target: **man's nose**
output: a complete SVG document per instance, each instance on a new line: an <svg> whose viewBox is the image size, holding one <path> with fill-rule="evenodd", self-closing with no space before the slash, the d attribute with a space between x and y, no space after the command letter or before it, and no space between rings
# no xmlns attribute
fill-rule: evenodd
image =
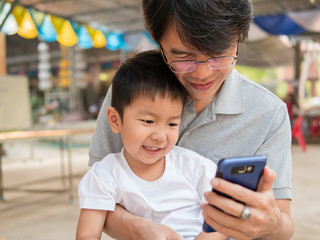
<svg viewBox="0 0 320 240"><path fill-rule="evenodd" d="M211 75L214 70L210 69L206 62L201 62L199 63L198 64L197 68L194 72L190 73L192 77L193 77L200 80L205 79Z"/></svg>

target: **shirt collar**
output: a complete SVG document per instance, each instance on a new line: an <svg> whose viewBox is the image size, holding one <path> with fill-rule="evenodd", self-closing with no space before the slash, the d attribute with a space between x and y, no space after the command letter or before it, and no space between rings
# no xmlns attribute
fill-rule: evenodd
<svg viewBox="0 0 320 240"><path fill-rule="evenodd" d="M201 122L205 123L208 121L214 121L216 118L216 114L239 114L244 111L242 82L241 79L241 75L235 70L233 70L224 82L219 94L199 115L197 118L197 125ZM191 126L193 121L196 117L196 113L194 107L194 101L189 98L185 106L182 115L183 122L182 120L180 127L180 132L183 132L186 128Z"/></svg>
<svg viewBox="0 0 320 240"><path fill-rule="evenodd" d="M212 107L214 105L213 111L217 114L238 114L243 112L244 110L243 97L243 92L242 85L241 76L234 68L233 71L232 71L224 82L219 94L218 95L215 100L211 103Z"/></svg>

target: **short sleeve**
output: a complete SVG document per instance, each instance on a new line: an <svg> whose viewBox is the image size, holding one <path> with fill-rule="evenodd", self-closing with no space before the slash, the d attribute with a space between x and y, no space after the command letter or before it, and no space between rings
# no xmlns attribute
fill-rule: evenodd
<svg viewBox="0 0 320 240"><path fill-rule="evenodd" d="M110 172L100 169L99 162L96 162L92 167L85 175L80 182L78 188L79 202L80 208L101 210L114 211L116 203L116 199L117 185L115 179Z"/></svg>

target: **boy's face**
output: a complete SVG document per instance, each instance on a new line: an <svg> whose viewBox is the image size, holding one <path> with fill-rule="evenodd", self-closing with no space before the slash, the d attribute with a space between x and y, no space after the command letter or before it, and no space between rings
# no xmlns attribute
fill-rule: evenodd
<svg viewBox="0 0 320 240"><path fill-rule="evenodd" d="M163 164L164 157L174 146L178 140L180 120L183 106L181 101L174 101L170 98L167 97L163 98L157 95L154 101L147 97L140 97L134 100L132 104L124 109L123 118L120 124L120 132L124 148L124 155L133 172L138 169L144 171L146 171L158 164Z"/></svg>
<svg viewBox="0 0 320 240"><path fill-rule="evenodd" d="M224 81L232 71L234 65L224 69L218 69L214 70L209 68L206 63L203 63L198 65L197 69L193 72L185 73L175 73L176 76L181 83L186 89L191 99L195 100L195 107L198 112L208 105L217 95ZM220 57L218 56L207 56L187 46L180 39L174 27L170 27L165 33L161 41L161 47L167 59L167 63L169 64L173 61L195 60L200 61L204 61L212 57ZM237 41L235 38L235 45L223 54L225 56L232 56L236 57L237 47Z"/></svg>

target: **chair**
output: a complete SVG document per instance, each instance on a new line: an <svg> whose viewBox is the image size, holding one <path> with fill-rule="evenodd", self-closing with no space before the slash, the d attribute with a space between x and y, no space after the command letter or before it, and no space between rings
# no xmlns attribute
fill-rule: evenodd
<svg viewBox="0 0 320 240"><path fill-rule="evenodd" d="M320 136L320 119L319 117L316 117L312 118L310 122L311 128L311 135L312 137L316 137Z"/></svg>
<svg viewBox="0 0 320 240"><path fill-rule="evenodd" d="M299 145L304 152L306 151L306 145L302 130L302 126L304 118L303 119L303 115L299 115L294 122L294 124L292 130L292 138L296 138L298 142Z"/></svg>

